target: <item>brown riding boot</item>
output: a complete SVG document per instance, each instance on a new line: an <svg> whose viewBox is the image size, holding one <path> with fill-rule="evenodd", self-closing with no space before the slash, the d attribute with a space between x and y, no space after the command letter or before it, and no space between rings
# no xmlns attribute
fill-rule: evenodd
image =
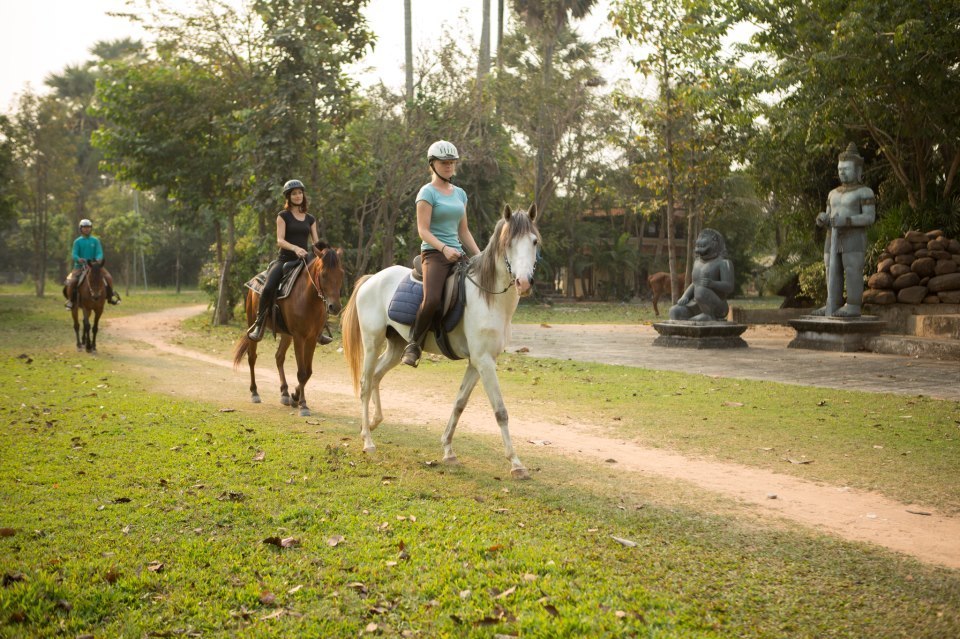
<svg viewBox="0 0 960 639"><path fill-rule="evenodd" d="M417 367L422 354L422 350L419 344L415 341L411 341L407 345L404 351L402 359L402 363L415 368Z"/></svg>
<svg viewBox="0 0 960 639"><path fill-rule="evenodd" d="M76 289L69 283L64 286L63 293L67 300L65 304L65 309L71 310L75 303L75 297Z"/></svg>

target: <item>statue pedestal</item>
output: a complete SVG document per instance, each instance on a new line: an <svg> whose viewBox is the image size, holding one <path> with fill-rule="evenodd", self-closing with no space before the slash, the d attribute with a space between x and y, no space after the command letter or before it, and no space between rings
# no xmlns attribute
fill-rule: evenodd
<svg viewBox="0 0 960 639"><path fill-rule="evenodd" d="M695 321L669 320L662 322L654 323L653 327L659 334L653 342L653 346L705 349L743 348L749 345L739 336L747 329L747 325L734 323L726 321Z"/></svg>
<svg viewBox="0 0 960 639"><path fill-rule="evenodd" d="M788 348L799 348L828 351L851 352L865 350L864 345L866 338L879 334L887 324L875 316L863 316L855 318L847 318L807 316L787 321L797 332L796 337L788 344Z"/></svg>

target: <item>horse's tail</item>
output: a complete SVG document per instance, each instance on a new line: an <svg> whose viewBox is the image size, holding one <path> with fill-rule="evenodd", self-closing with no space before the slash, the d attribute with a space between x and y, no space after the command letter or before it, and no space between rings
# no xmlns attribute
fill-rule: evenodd
<svg viewBox="0 0 960 639"><path fill-rule="evenodd" d="M357 309L357 298L361 285L372 275L363 275L356 283L352 294L341 315L341 326L344 355L350 369L355 393L359 394L360 384L360 373L362 353L362 337Z"/></svg>
<svg viewBox="0 0 960 639"><path fill-rule="evenodd" d="M235 370L239 367L241 361L248 351L252 341L245 332L235 344L234 353L233 366Z"/></svg>

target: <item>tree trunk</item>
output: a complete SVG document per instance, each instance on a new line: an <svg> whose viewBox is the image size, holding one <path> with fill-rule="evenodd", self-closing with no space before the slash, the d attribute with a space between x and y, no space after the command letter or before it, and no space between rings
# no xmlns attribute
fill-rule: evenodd
<svg viewBox="0 0 960 639"><path fill-rule="evenodd" d="M227 217L227 244L225 257L222 264L216 308L216 313L213 324L216 326L228 324L233 311L229 306L229 279L235 255L235 240L234 215L231 210Z"/></svg>
<svg viewBox="0 0 960 639"><path fill-rule="evenodd" d="M491 65L490 19L490 0L483 0L482 5L482 25L478 61L478 72L477 76L478 86L481 90L485 76L490 73Z"/></svg>
<svg viewBox="0 0 960 639"><path fill-rule="evenodd" d="M674 185L673 144L672 99L670 87L670 70L667 58L667 53L664 49L661 55L662 71L662 92L665 99L665 145L667 184L667 224L668 254L669 271L671 280L671 300L674 304L680 296L676 270L674 219Z"/></svg>
<svg viewBox="0 0 960 639"><path fill-rule="evenodd" d="M408 104L413 103L413 66L412 43L412 15L411 0L404 0L404 16L405 38L405 69L406 91L406 99Z"/></svg>

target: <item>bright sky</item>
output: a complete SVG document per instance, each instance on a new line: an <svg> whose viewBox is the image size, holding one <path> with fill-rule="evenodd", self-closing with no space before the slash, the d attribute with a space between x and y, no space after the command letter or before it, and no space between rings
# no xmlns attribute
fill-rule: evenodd
<svg viewBox="0 0 960 639"><path fill-rule="evenodd" d="M14 111L17 98L28 83L35 92L46 93L44 80L49 74L61 72L67 65L83 63L90 58L89 49L96 41L118 39L123 37L142 38L143 32L127 20L108 16L108 12L128 10L126 0L0 0L0 61L0 113ZM403 44L403 0L370 0L364 14L377 37L376 47L363 61L361 79L364 84L372 84L381 79L390 86L400 88L403 84L404 49ZM478 42L480 37L482 0L412 0L414 52L430 48L430 38L446 27L455 32L467 25L472 32L471 41ZM578 28L587 39L595 39L600 34L611 35L606 21L610 0L598 0L596 8ZM491 0L491 37L496 50L496 0ZM197 5L197 0L165 0L168 6L188 8ZM507 30L510 16L508 0ZM242 0L230 0L238 5Z"/></svg>

